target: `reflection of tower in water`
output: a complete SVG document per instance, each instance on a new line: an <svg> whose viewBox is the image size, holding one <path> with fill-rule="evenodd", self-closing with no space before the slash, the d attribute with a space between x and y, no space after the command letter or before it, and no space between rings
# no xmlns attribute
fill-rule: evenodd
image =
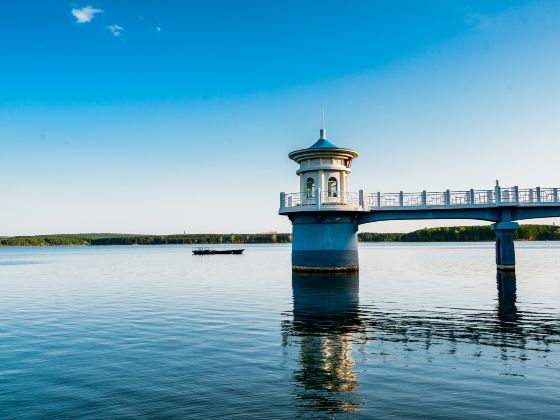
<svg viewBox="0 0 560 420"><path fill-rule="evenodd" d="M293 297L293 321L284 324L283 332L287 341L297 343L300 355L300 365L294 376L298 390L298 400L304 404L308 404L331 411L352 411L358 409L360 404L355 392L358 384L355 372L353 371L354 363L352 352L354 333L360 330L361 324L358 314L358 306L359 280L357 272L345 273L330 273L314 274L294 272L292 277Z"/></svg>

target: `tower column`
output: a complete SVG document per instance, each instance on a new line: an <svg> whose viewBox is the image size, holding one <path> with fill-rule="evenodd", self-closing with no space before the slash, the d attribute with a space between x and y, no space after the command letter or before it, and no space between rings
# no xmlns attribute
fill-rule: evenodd
<svg viewBox="0 0 560 420"><path fill-rule="evenodd" d="M326 213L322 214L308 212L289 215L293 224L292 234L292 266L294 271L355 271L359 270L358 255L357 226L353 215L346 212Z"/></svg>
<svg viewBox="0 0 560 420"><path fill-rule="evenodd" d="M498 271L515 271L515 259L514 238L514 234L519 224L515 222L499 222L492 225L491 227L496 236L496 263Z"/></svg>

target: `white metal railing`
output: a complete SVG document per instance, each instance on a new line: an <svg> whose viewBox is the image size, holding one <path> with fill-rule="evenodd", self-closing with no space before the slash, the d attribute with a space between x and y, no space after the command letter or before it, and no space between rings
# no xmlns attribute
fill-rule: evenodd
<svg viewBox="0 0 560 420"><path fill-rule="evenodd" d="M283 208L318 206L330 206L339 207L344 206L359 207L363 207L363 193L357 192L348 192L331 194L317 190L313 194L299 193L281 193L281 200L280 207Z"/></svg>
<svg viewBox="0 0 560 420"><path fill-rule="evenodd" d="M454 208L461 207L485 207L509 205L535 205L560 204L560 188L543 188L539 187L526 189L520 189L516 187L506 188L496 187L490 190L477 190L473 189L461 191L430 192L426 191L410 193L401 192L397 193L372 193L365 195L363 191L339 193L335 195L317 189L310 195L302 193L280 193L280 208L293 208L336 207L343 209L356 209L364 211L379 209L429 208L446 207Z"/></svg>

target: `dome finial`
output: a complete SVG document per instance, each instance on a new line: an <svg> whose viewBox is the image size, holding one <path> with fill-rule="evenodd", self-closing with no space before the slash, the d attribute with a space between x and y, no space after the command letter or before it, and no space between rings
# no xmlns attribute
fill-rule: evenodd
<svg viewBox="0 0 560 420"><path fill-rule="evenodd" d="M320 132L320 139L326 139L326 131L324 121L324 105L322 105L322 122L321 127L322 125Z"/></svg>

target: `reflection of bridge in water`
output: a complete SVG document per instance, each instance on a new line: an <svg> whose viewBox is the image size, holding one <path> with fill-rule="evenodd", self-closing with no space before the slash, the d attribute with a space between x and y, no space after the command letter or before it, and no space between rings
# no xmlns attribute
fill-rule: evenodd
<svg viewBox="0 0 560 420"><path fill-rule="evenodd" d="M526 359L526 351L539 351L544 359L552 344L560 344L560 319L552 315L518 311L516 305L516 274L509 272L497 272L497 306L494 312L455 310L449 307L447 311L430 312L426 311L385 311L359 302L359 280L357 272L312 274L294 272L292 277L293 297L293 312L282 324L283 345L299 348L299 365L294 375L298 404L321 409L333 413L359 410L363 402L359 393L359 380L355 367L355 357L363 352L368 342L404 344L410 349L428 351L434 344L447 344L447 354L454 354L459 343L477 344L482 350L486 346L500 349L501 358L506 361L512 358Z"/></svg>

